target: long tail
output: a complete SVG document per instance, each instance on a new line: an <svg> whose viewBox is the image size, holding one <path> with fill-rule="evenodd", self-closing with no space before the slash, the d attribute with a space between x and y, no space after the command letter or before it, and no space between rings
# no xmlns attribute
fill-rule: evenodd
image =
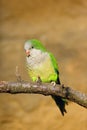
<svg viewBox="0 0 87 130"><path fill-rule="evenodd" d="M65 107L66 102L64 98L63 100L60 96L52 96L52 97L56 103L60 110L62 115L65 116L63 115L68 112L66 110Z"/></svg>
<svg viewBox="0 0 87 130"><path fill-rule="evenodd" d="M66 114L67 112L65 108L66 103L67 105L67 101L59 96L53 96L52 94L52 97L59 108L61 112L61 113L64 117L65 112ZM57 84L60 84L59 78L57 81Z"/></svg>

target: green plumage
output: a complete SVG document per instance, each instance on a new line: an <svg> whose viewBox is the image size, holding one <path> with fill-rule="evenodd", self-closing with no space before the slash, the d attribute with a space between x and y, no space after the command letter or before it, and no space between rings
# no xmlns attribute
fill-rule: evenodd
<svg viewBox="0 0 87 130"><path fill-rule="evenodd" d="M58 84L60 84L59 77L58 65L56 60L52 53L48 52L42 44L41 42L35 39L31 40L30 40L26 42L24 47L25 51L29 50L30 54L30 55L26 57L27 63L28 72L30 77L33 81L36 81L38 78L39 76L41 80L43 82L51 82L53 81L57 83ZM52 97L55 101L59 108L63 116L64 114L65 111L66 113L65 107L66 101L60 97L58 96L59 97L55 96L52 96Z"/></svg>
<svg viewBox="0 0 87 130"><path fill-rule="evenodd" d="M41 42L35 39L31 39L33 40L28 40L27 43L31 43L33 47L44 52L46 52L46 48L41 44Z"/></svg>

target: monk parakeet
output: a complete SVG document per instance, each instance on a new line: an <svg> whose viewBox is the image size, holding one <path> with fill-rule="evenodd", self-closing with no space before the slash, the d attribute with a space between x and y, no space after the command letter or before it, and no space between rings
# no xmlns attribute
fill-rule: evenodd
<svg viewBox="0 0 87 130"><path fill-rule="evenodd" d="M32 80L33 81L37 81L38 79L39 76L41 80L43 82L54 82L58 84L60 84L59 75L58 67L57 62L55 58L52 53L48 52L42 44L41 42L35 39L31 39L33 40L29 40L25 42L24 49L26 53L26 57L27 67L28 73L30 77ZM66 114L65 106L66 102L65 99L64 99L59 96L54 96L53 94L52 98L54 99L62 114L63 116L65 112Z"/></svg>

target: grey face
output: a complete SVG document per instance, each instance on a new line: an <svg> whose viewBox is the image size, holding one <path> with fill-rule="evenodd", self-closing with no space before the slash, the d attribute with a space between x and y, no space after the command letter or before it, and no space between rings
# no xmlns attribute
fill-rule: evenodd
<svg viewBox="0 0 87 130"><path fill-rule="evenodd" d="M37 49L34 47L33 47L32 43L28 41L28 42L25 43L24 47L26 55L26 59L28 68L38 68L38 65L39 67L42 63L43 65L43 63L48 56L47 52L44 52L39 49Z"/></svg>
<svg viewBox="0 0 87 130"><path fill-rule="evenodd" d="M32 44L28 42L26 42L24 46L25 51L26 50L30 50L32 48Z"/></svg>
<svg viewBox="0 0 87 130"><path fill-rule="evenodd" d="M26 54L27 58L28 57L30 56L30 53L33 49L33 45L32 47L31 41L30 43L29 41L25 43L24 47Z"/></svg>

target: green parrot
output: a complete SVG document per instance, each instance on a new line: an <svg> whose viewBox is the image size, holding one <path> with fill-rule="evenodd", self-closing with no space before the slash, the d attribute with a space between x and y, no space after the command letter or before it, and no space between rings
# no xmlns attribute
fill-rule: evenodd
<svg viewBox="0 0 87 130"><path fill-rule="evenodd" d="M58 67L57 62L55 58L52 53L48 52L42 44L41 42L35 39L31 39L31 40L26 41L24 47L24 49L26 53L26 60L28 73L30 77L32 80L33 81L37 81L39 77L42 82L46 82L50 83L51 82L55 82L56 84L60 84L59 75ZM56 96L52 95L53 100L54 99L62 114L63 116L65 112L66 114L65 103L66 105L66 100L60 97L61 96Z"/></svg>

